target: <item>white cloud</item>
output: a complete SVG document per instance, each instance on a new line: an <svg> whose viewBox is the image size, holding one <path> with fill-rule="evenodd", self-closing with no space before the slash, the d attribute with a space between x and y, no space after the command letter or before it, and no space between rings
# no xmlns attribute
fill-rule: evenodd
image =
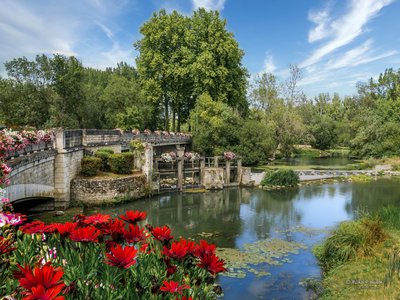
<svg viewBox="0 0 400 300"><path fill-rule="evenodd" d="M317 23L317 27L312 29L309 34L309 42L314 41L331 36L332 38L322 46L318 48L305 60L299 65L302 67L306 67L317 63L327 55L344 46L350 43L365 31L365 25L372 19L377 16L381 9L394 1L392 0L352 0L348 10L344 15L328 22L326 22L321 18L324 17L329 18L325 10L319 13L313 13L313 22Z"/></svg>
<svg viewBox="0 0 400 300"><path fill-rule="evenodd" d="M226 0L192 0L193 6L196 11L199 8L204 8L207 10L222 10L224 9L224 5Z"/></svg>
<svg viewBox="0 0 400 300"><path fill-rule="evenodd" d="M27 0L16 1L12 0L2 0L0 12L0 70L5 61L18 57L25 56L32 60L38 54L51 54L56 53L77 56L84 64L99 68L111 66L122 60L132 63L134 50L132 46L133 36L118 26L118 17L123 13L125 14L129 11L136 10L136 1L121 0L117 2L94 0L69 1L65 0L39 2ZM122 36L123 42L118 43L116 39ZM100 36L103 31L105 36Z"/></svg>
<svg viewBox="0 0 400 300"><path fill-rule="evenodd" d="M275 72L277 68L274 62L273 56L267 53L266 54L264 61L263 68L263 72L268 73L273 73Z"/></svg>
<svg viewBox="0 0 400 300"><path fill-rule="evenodd" d="M380 54L376 54L376 51L372 50L371 47L373 43L372 39L370 39L365 42L359 46L350 50L345 53L338 59L331 59L327 64L327 69L334 69L343 68L351 66L356 66L378 60L395 55L398 52L393 50Z"/></svg>
<svg viewBox="0 0 400 300"><path fill-rule="evenodd" d="M320 40L327 38L332 32L329 26L330 18L328 9L324 9L323 11L317 12L310 12L308 17L310 21L316 24L317 26L309 31L308 41L311 43Z"/></svg>

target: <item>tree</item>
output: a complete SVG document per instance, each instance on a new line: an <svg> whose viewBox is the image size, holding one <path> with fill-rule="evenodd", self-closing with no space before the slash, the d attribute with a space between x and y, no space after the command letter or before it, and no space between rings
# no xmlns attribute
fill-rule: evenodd
<svg viewBox="0 0 400 300"><path fill-rule="evenodd" d="M164 129L169 131L170 109L173 103L175 109L179 109L180 105L180 101L187 97L188 92L186 88L185 79L188 74L188 66L190 55L185 61L183 53L190 54L185 48L185 36L188 29L188 19L175 11L171 14L167 14L164 9L159 12L153 14L152 18L143 25L140 30L143 38L134 44L140 54L137 60L138 70L149 104L155 107L154 112L163 110L164 114Z"/></svg>
<svg viewBox="0 0 400 300"><path fill-rule="evenodd" d="M234 146L239 144L240 141L238 131L242 124L241 119L233 110L233 109L223 102L215 101L207 94L202 94L198 99L195 107L190 114L190 121L193 131L193 145L196 150L208 156L219 155L228 150L233 150Z"/></svg>
<svg viewBox="0 0 400 300"><path fill-rule="evenodd" d="M250 92L250 102L253 107L266 111L270 110L274 103L278 100L279 89L278 85L277 80L274 74L270 73L262 73L261 75L257 75L255 79L254 83Z"/></svg>
<svg viewBox="0 0 400 300"><path fill-rule="evenodd" d="M194 80L193 87L194 96L204 93L208 93L214 101L222 101L242 114L246 115L248 111L248 104L246 100L247 77L248 75L247 71L242 65L242 59L245 53L239 47L238 43L235 39L233 34L226 29L226 19L221 19L218 11L208 11L202 8L194 12L191 21L191 28L188 37L188 45L192 51L194 60L190 69L190 73Z"/></svg>
<svg viewBox="0 0 400 300"><path fill-rule="evenodd" d="M289 105L293 105L299 103L306 98L304 94L299 86L299 83L303 77L303 75L301 69L296 65L289 64L289 71L290 75L288 79L284 82L282 89L283 89L284 97L286 101Z"/></svg>

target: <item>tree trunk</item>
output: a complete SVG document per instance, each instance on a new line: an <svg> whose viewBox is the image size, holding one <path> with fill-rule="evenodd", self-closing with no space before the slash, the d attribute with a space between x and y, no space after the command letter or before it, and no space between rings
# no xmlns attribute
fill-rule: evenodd
<svg viewBox="0 0 400 300"><path fill-rule="evenodd" d="M180 106L178 103L178 107L177 118L178 116L177 125L177 130L179 133L181 129L181 125L180 110Z"/></svg>
<svg viewBox="0 0 400 300"><path fill-rule="evenodd" d="M165 93L164 96L164 107L165 111L164 128L165 131L169 131L169 108L168 97Z"/></svg>
<svg viewBox="0 0 400 300"><path fill-rule="evenodd" d="M172 131L175 132L176 126L176 118L175 120L176 116L175 109L173 109L172 112Z"/></svg>

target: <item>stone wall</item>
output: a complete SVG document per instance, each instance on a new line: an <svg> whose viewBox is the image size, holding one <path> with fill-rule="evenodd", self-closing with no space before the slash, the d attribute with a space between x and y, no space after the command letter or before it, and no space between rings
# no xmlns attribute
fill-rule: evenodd
<svg viewBox="0 0 400 300"><path fill-rule="evenodd" d="M109 204L121 201L127 199L137 199L146 196L147 187L146 176L142 174L129 175L117 178L89 178L79 177L74 179L71 183L71 202L87 205L94 205Z"/></svg>
<svg viewBox="0 0 400 300"><path fill-rule="evenodd" d="M13 170L9 176L10 184L6 189L10 201L37 196L38 197L53 197L54 185L54 175L53 171L54 169L55 151L50 150L30 154L27 156L19 157L9 161L7 163Z"/></svg>
<svg viewBox="0 0 400 300"><path fill-rule="evenodd" d="M202 181L202 185L203 185L205 189L223 189L224 187L224 180L225 180L224 176L225 172L224 168L205 168L204 171L204 176Z"/></svg>
<svg viewBox="0 0 400 300"><path fill-rule="evenodd" d="M240 184L244 186L254 186L255 182L256 181L252 180L251 173L251 168L246 167L242 167L242 172L241 177Z"/></svg>
<svg viewBox="0 0 400 300"><path fill-rule="evenodd" d="M70 196L70 190L71 180L77 176L80 172L81 168L81 161L83 157L84 152L83 148L78 150L70 151L61 150L57 155L55 160L54 171L54 183L55 209L64 209L69 206Z"/></svg>

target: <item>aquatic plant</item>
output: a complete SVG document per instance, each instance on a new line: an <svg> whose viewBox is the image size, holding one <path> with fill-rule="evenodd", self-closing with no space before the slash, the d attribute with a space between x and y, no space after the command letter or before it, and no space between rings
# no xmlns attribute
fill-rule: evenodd
<svg viewBox="0 0 400 300"><path fill-rule="evenodd" d="M261 183L262 186L294 186L298 184L299 182L299 175L292 170L279 170L275 171L267 172L266 173Z"/></svg>

